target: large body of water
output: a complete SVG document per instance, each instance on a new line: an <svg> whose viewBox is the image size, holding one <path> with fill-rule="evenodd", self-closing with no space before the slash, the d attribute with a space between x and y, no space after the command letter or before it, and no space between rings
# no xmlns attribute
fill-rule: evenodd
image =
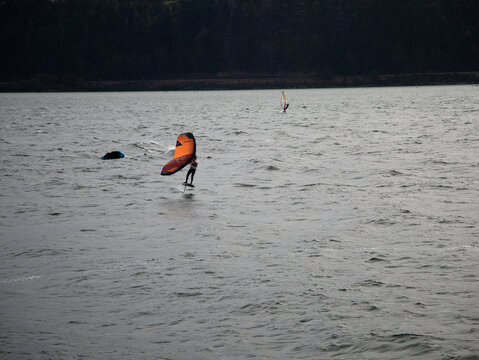
<svg viewBox="0 0 479 360"><path fill-rule="evenodd" d="M471 86L352 89L287 90L288 113L280 112L280 91L0 94L0 162L1 166L0 211L0 359L166 359L177 360L240 359L479 359L479 87ZM189 131L196 135L199 164L193 192L183 195L178 189L187 169L168 177L159 176L163 165L171 159L177 135ZM99 157L111 150L122 150L127 158L102 162Z"/></svg>

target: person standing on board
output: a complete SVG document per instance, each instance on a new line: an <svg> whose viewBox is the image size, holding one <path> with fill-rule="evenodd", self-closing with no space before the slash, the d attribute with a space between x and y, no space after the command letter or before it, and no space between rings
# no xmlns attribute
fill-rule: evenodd
<svg viewBox="0 0 479 360"><path fill-rule="evenodd" d="M188 179L191 173L191 180L190 184L192 185L194 176L198 165L198 161L196 156L194 156L191 161L190 163L190 167L187 173L186 179L185 183L188 183Z"/></svg>

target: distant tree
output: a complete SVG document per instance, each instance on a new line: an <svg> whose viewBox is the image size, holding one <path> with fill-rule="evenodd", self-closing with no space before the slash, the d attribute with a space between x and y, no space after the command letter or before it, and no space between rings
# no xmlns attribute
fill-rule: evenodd
<svg viewBox="0 0 479 360"><path fill-rule="evenodd" d="M0 4L0 45L3 54L0 58L0 80L35 78L35 74L46 74L59 77L69 74L75 79L149 79L198 73L239 72L266 73L296 72L339 75L447 71L479 71L479 1L470 0L340 0L299 0L292 2L281 0L2 0ZM44 77L37 77L37 81L46 81Z"/></svg>

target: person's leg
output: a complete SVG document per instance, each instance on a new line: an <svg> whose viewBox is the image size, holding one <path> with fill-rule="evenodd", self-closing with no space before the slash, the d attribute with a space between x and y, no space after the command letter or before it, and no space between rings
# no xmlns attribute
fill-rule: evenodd
<svg viewBox="0 0 479 360"><path fill-rule="evenodd" d="M193 179L195 174L195 170L192 170L191 173L191 180L190 184L194 183L193 182Z"/></svg>
<svg viewBox="0 0 479 360"><path fill-rule="evenodd" d="M188 181L189 176L192 171L190 168L187 173L186 179L185 182L186 184Z"/></svg>

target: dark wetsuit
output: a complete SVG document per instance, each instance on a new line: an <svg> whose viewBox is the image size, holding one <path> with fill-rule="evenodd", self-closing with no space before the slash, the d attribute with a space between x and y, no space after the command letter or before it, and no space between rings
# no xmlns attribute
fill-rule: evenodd
<svg viewBox="0 0 479 360"><path fill-rule="evenodd" d="M196 158L192 160L191 161L190 165L191 164L186 177L186 181L184 182L188 183L188 179L191 173L191 180L190 184L194 183L193 182L193 179L195 174L198 163L198 161Z"/></svg>

